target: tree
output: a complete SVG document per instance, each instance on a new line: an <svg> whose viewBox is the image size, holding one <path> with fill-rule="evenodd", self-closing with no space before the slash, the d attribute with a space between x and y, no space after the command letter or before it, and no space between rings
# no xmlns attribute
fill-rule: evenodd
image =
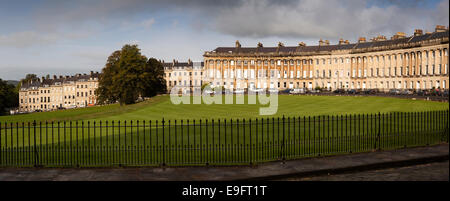
<svg viewBox="0 0 450 201"><path fill-rule="evenodd" d="M15 86L13 85L7 84L7 82L0 79L0 115L3 114L5 114L7 108L17 107L19 102L19 96Z"/></svg>
<svg viewBox="0 0 450 201"><path fill-rule="evenodd" d="M119 97L115 90L113 83L113 75L117 74L119 71L119 65L118 63L120 59L121 51L115 51L108 57L107 62L105 66L102 70L102 72L99 77L99 84L98 88L95 93L97 94L98 98L98 102L102 104L107 103L114 103L119 100Z"/></svg>
<svg viewBox="0 0 450 201"><path fill-rule="evenodd" d="M151 58L147 61L145 71L146 69L146 73L144 77L151 78L149 79L144 79L150 83L146 83L148 87L143 86L141 87L146 88L142 94L146 97L151 97L156 95L159 93L165 93L167 92L167 88L166 83L164 76L164 68L161 62L160 62L154 58Z"/></svg>
<svg viewBox="0 0 450 201"><path fill-rule="evenodd" d="M166 93L166 86L164 76L164 70L162 64L153 58L149 59L140 53L140 49L135 45L124 45L122 49L114 52L109 56L105 66L102 70L102 74L99 80L99 87L96 92L100 104L119 102L121 105L134 103L140 97L151 97L156 95L159 93Z"/></svg>
<svg viewBox="0 0 450 201"><path fill-rule="evenodd" d="M36 74L28 74L24 77L26 78L21 79L18 85L17 84L17 89L20 89L23 83L27 83L31 81L34 81L38 79Z"/></svg>

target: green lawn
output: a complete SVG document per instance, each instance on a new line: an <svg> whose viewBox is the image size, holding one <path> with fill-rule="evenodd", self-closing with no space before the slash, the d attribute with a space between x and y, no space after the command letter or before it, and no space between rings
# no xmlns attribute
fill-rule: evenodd
<svg viewBox="0 0 450 201"><path fill-rule="evenodd" d="M280 95L278 113L272 116L258 116L259 108L267 105L236 104L204 105L173 105L168 96L159 96L144 102L127 106L112 105L70 110L0 117L0 166L32 166L38 157L38 163L47 166L107 166L120 164L125 165L155 165L166 163L174 165L209 164L240 164L252 161L258 162L278 160L281 156L290 159L320 155L329 155L370 151L375 148L390 149L440 143L448 140L448 110L448 103L378 97L314 96L296 96ZM34 120L39 122L34 126L27 123ZM160 124L163 117L166 121L164 127ZM285 115L287 119L278 118ZM192 120L196 120L194 127ZM139 125L136 120L141 120Z"/></svg>
<svg viewBox="0 0 450 201"><path fill-rule="evenodd" d="M158 96L144 102L132 105L124 106L119 106L118 104L60 111L37 113L9 116L0 116L0 122L14 122L45 121L84 120L160 120L164 117L166 120L173 119L204 119L257 118L261 118L283 116L292 116L330 115L351 114L397 112L409 112L439 110L445 110L449 108L448 103L435 102L429 101L380 97L360 97L338 96L303 96L281 95L278 98L278 112L272 116L259 116L259 108L267 106L256 104L215 104L211 105L201 104L185 104L175 105L171 103L169 96ZM247 103L247 95L244 102Z"/></svg>

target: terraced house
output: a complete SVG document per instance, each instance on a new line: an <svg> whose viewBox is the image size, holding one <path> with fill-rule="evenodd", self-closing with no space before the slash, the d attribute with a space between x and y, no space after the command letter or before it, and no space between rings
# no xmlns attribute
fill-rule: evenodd
<svg viewBox="0 0 450 201"><path fill-rule="evenodd" d="M53 79L47 79L43 77L40 79L33 80L27 83L22 84L19 94L19 112L32 112L38 110L46 111L55 110L59 108L75 108L95 105L97 99L94 92L98 87L99 72L94 73L92 70L90 74L77 74L74 76L53 76Z"/></svg>
<svg viewBox="0 0 450 201"><path fill-rule="evenodd" d="M187 93L188 91L192 91L196 88L200 88L203 83L202 78L203 80L203 72L204 62L194 62L189 59L187 62L178 62L177 60L173 60L173 62L167 62L161 61L164 67L165 76L168 93L175 86L179 87L179 88L183 93Z"/></svg>
<svg viewBox="0 0 450 201"><path fill-rule="evenodd" d="M295 46L285 46L280 42L277 47L265 47L260 43L255 47L242 47L237 40L235 47L219 47L212 51L208 51L204 53L205 71L204 82L209 82L215 86L223 86L230 89L273 88L277 89L300 88L312 89L318 87L331 90L339 88L348 89L378 89L384 91L391 89L414 89L449 88L448 68L449 28L437 25L434 32L425 33L417 28L412 36L408 36L404 33L399 32L388 40L383 36L377 36L368 41L362 36L357 43L350 43L346 40L341 39L338 44L332 45L326 40L320 40L317 46L308 46L302 42Z"/></svg>

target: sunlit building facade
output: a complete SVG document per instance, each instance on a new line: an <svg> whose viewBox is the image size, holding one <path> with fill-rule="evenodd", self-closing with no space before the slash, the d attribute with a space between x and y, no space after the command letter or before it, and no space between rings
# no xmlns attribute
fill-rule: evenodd
<svg viewBox="0 0 450 201"><path fill-rule="evenodd" d="M100 74L98 72L94 73L92 70L90 74L77 74L74 76L53 76L53 78L46 78L44 77L33 80L27 83L22 83L19 93L19 112L33 112L37 110L46 111L55 110L59 108L75 108L91 106L95 105L97 102L97 98L94 91L98 88L98 79Z"/></svg>
<svg viewBox="0 0 450 201"><path fill-rule="evenodd" d="M265 47L260 43L255 47L242 47L237 40L235 47L219 47L212 51L204 52L204 64L205 62L203 81L210 83L214 86L222 86L229 89L242 89L261 88L286 89L301 88L310 89L319 88L331 90L338 89L377 89L384 91L391 89L408 89L412 90L437 88L444 89L449 89L448 67L449 29L443 26L437 26L434 32L425 33L417 28L412 36L399 32L388 40L383 36L374 37L369 41L362 37L355 43L350 43L346 40L340 40L338 45L332 45L326 40L320 40L318 46L309 46L300 42L298 46L285 46L280 42L277 47Z"/></svg>

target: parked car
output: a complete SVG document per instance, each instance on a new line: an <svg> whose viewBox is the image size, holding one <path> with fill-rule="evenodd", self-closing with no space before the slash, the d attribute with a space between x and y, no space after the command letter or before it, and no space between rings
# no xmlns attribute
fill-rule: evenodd
<svg viewBox="0 0 450 201"><path fill-rule="evenodd" d="M309 93L313 94L322 92L320 90L312 89L314 90L310 90Z"/></svg>
<svg viewBox="0 0 450 201"><path fill-rule="evenodd" d="M346 92L349 94L359 94L360 92L358 90L354 89L351 89Z"/></svg>
<svg viewBox="0 0 450 201"><path fill-rule="evenodd" d="M245 91L242 89L237 89L233 92L236 94L244 94Z"/></svg>
<svg viewBox="0 0 450 201"><path fill-rule="evenodd" d="M288 94L290 91L290 89L285 89L278 92L281 94Z"/></svg>
<svg viewBox="0 0 450 201"><path fill-rule="evenodd" d="M425 96L427 94L426 90L423 90L419 89L415 91L415 94L421 96Z"/></svg>
<svg viewBox="0 0 450 201"><path fill-rule="evenodd" d="M400 94L400 90L398 89L390 89L389 92L389 94L394 95L399 95Z"/></svg>
<svg viewBox="0 0 450 201"><path fill-rule="evenodd" d="M411 95L414 93L412 91L408 90L401 90L400 93L402 95Z"/></svg>
<svg viewBox="0 0 450 201"><path fill-rule="evenodd" d="M207 90L204 91L204 93L208 95L215 94L216 92L212 90L207 89Z"/></svg>
<svg viewBox="0 0 450 201"><path fill-rule="evenodd" d="M288 93L293 94L304 94L305 93L304 89L300 88L295 88L297 89L293 89Z"/></svg>
<svg viewBox="0 0 450 201"><path fill-rule="evenodd" d="M263 89L259 88L255 88L253 89L249 89L249 93L254 93L252 94L259 93L263 92Z"/></svg>
<svg viewBox="0 0 450 201"><path fill-rule="evenodd" d="M280 90L273 88L268 89L268 92L271 93L278 93L279 91Z"/></svg>
<svg viewBox="0 0 450 201"><path fill-rule="evenodd" d="M442 94L442 92L438 89L432 89L430 93L431 93L432 96L441 96Z"/></svg>
<svg viewBox="0 0 450 201"><path fill-rule="evenodd" d="M346 91L343 89L337 89L333 91L333 93L340 94L345 94Z"/></svg>

